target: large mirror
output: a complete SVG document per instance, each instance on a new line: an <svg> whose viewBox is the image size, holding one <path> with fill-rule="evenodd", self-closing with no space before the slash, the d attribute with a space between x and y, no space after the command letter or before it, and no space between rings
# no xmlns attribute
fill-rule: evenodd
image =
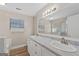
<svg viewBox="0 0 79 59"><path fill-rule="evenodd" d="M39 33L52 34L56 35L65 36L76 38L79 38L79 25L78 27L79 23L79 14L75 14L77 15L67 16L69 17L64 17L56 19L51 19L51 20L47 18L46 18L39 20L38 25L38 31Z"/></svg>
<svg viewBox="0 0 79 59"><path fill-rule="evenodd" d="M44 13L42 10L42 14L40 13L39 12L40 16L38 17L37 17L39 20L38 26L39 24L38 28L41 28L37 31L40 33L48 34L52 34L49 36L54 35L52 36L57 35L59 35L56 37L61 37L62 35L62 37L66 36L68 39L68 37L75 38L79 39L79 7L78 6L79 4L67 4L67 6L60 4L56 4L56 6L52 5L54 7L53 10L55 7L55 11L54 11L50 14L48 10L49 8L50 11L51 6L50 9L48 5L48 7L46 7L45 12L47 9L47 12L44 16L43 13ZM41 19L39 19L40 17Z"/></svg>
<svg viewBox="0 0 79 59"><path fill-rule="evenodd" d="M56 20L52 19L51 20L47 18L43 19L40 19L38 23L38 32L41 33L53 34L58 35L63 35L61 36L67 35L66 28L66 19L68 18L64 18L54 19Z"/></svg>

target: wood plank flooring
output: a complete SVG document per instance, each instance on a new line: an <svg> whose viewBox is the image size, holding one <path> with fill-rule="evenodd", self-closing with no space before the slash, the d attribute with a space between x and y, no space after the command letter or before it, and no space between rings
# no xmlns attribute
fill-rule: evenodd
<svg viewBox="0 0 79 59"><path fill-rule="evenodd" d="M23 47L19 48L10 50L10 56L29 56L29 55L28 51L26 47Z"/></svg>

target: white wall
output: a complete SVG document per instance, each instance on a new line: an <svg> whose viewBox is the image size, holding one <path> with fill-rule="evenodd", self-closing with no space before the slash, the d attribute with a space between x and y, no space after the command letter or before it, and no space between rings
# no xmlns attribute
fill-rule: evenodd
<svg viewBox="0 0 79 59"><path fill-rule="evenodd" d="M72 16L71 16L67 18L67 21L68 33L71 37L75 38L79 38L79 14L77 14Z"/></svg>
<svg viewBox="0 0 79 59"><path fill-rule="evenodd" d="M29 35L33 34L33 17L25 15L23 15L15 13L5 11L1 10L0 11L0 37L2 35L3 36L7 36L7 37L12 39L12 44L11 48L21 45L27 44L26 43L26 41ZM25 24L24 29L26 31L19 33L12 33L9 28L10 21L9 21L11 17L19 18L20 19L24 20Z"/></svg>

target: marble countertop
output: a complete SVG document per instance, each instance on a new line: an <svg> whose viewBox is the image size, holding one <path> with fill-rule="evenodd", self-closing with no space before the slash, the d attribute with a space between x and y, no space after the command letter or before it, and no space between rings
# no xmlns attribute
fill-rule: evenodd
<svg viewBox="0 0 79 59"><path fill-rule="evenodd" d="M78 50L74 52L68 52L57 49L53 47L51 47L49 43L54 40L50 39L52 38L43 37L37 36L39 37L33 36L29 37L34 41L48 49L52 52L54 52L59 55L64 56L79 56L79 46L75 46L75 48Z"/></svg>

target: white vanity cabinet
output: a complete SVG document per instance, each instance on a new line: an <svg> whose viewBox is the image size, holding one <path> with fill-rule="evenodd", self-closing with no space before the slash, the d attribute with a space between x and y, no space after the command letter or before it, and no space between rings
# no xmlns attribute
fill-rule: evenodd
<svg viewBox="0 0 79 59"><path fill-rule="evenodd" d="M40 56L41 54L41 46L35 42L31 40L29 40L27 41L28 47L28 51L31 56Z"/></svg>
<svg viewBox="0 0 79 59"><path fill-rule="evenodd" d="M28 47L28 52L31 54L29 55L34 55L33 46L33 44L31 40L29 40L27 41Z"/></svg>
<svg viewBox="0 0 79 59"><path fill-rule="evenodd" d="M54 54L44 47L34 41L30 39L28 39L27 43L28 47L28 51L31 57L32 56L55 56L55 54Z"/></svg>
<svg viewBox="0 0 79 59"><path fill-rule="evenodd" d="M42 53L41 51L42 55L43 56L57 56L55 54L51 52L47 49L43 47L41 49Z"/></svg>

